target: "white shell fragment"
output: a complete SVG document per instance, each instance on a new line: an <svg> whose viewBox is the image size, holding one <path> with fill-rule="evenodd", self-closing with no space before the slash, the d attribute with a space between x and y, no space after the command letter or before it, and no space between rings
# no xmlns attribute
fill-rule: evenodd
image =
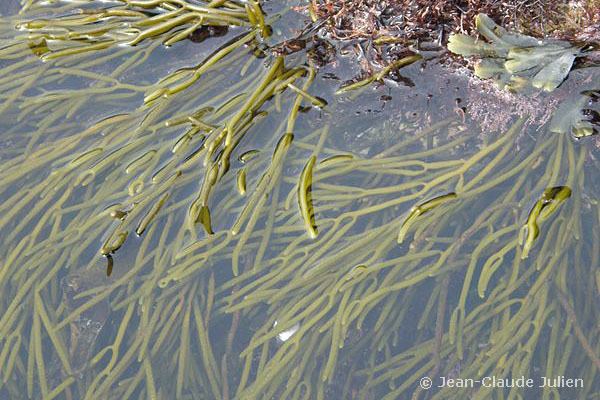
<svg viewBox="0 0 600 400"><path fill-rule="evenodd" d="M296 323L290 328L286 330L281 332L276 336L278 341L283 342L287 341L288 340L298 331L300 327L300 323ZM273 325L273 329L274 328L276 327L278 322L276 320Z"/></svg>

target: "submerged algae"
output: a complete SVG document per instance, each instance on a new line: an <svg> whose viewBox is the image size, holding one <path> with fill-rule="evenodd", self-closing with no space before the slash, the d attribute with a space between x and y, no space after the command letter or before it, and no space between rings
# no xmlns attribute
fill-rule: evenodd
<svg viewBox="0 0 600 400"><path fill-rule="evenodd" d="M264 30L253 4L243 6L246 29L202 62L177 70L155 84L140 81L125 85L129 71L143 67L165 38L185 31L192 24L150 35L135 47L114 46L95 52L46 57L45 65L22 54L8 68L35 90L23 90L7 80L1 81L9 102L2 115L3 124L20 114L6 138L20 138L20 156L9 159L0 175L1 244L0 297L1 382L0 393L17 398L28 391L29 397L216 398L407 398L424 396L417 383L424 375L449 375L461 365L460 376L533 375L538 367L548 376L572 373L586 378L580 396L593 394L600 380L591 355L600 345L592 334L598 310L589 306L598 294L590 275L598 264L600 211L597 199L587 195L598 167L596 149L542 125L538 132L527 128L524 119L513 119L508 130L481 133L468 114L457 112L454 91L441 89L433 94L446 104L412 119L411 111L422 112L413 92L429 81L452 81L452 74L429 77L427 66L418 62L406 68L417 88L363 88L358 101L379 112L370 119L351 112L353 92L335 97L336 87L304 65L301 56L255 58ZM59 357L71 326L85 313L108 303L110 314L87 359L86 383L65 373L61 383L48 378L48 361ZM571 197L558 208L546 203L545 220L526 260L517 237L533 206L549 187L570 187ZM100 253L104 242L116 261L112 277L75 295L75 308L63 300L60 283L72 270L105 269ZM86 104L122 104L122 99L135 104L126 111L84 127L71 121ZM410 209L447 192L457 196L419 216L400 245L396 239ZM376 122L389 144L346 142L344 138ZM469 393L444 388L431 393L431 398L490 398L492 390L482 387ZM90 78L93 87L64 88L60 82L67 72ZM134 1L132 7L147 6L167 20L175 10L162 9L158 2ZM329 103L324 109L313 108L315 86ZM559 388L534 393L535 398L565 395ZM96 69L110 58L118 65L105 75ZM113 15L105 22L119 30L128 23ZM239 3L217 2L208 4L241 12ZM240 195L237 171L245 171L245 196ZM407 120L384 124L378 120L397 117L400 108ZM499 395L529 397L517 387ZM75 12L72 4L61 4L61 13ZM393 97L383 107L380 93ZM179 0L159 2L167 4L193 3ZM309 235L316 221L319 235ZM557 287L565 297L552 296ZM278 342L291 329L295 334Z"/></svg>

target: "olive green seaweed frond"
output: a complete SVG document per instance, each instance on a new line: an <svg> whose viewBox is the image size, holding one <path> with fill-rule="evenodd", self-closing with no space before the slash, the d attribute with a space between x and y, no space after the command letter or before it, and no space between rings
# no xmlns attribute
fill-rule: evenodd
<svg viewBox="0 0 600 400"><path fill-rule="evenodd" d="M517 33L512 33L497 25L486 14L479 14L476 18L476 26L479 33L487 42L481 39L476 39L463 34L454 34L449 37L448 48L453 53L468 57L475 56L480 59L475 66L475 74L482 79L492 79L501 87L505 87L512 90L518 90L530 86L550 92L557 88L564 80L571 69L576 58L583 55L582 48L565 41L545 39L538 39Z"/></svg>

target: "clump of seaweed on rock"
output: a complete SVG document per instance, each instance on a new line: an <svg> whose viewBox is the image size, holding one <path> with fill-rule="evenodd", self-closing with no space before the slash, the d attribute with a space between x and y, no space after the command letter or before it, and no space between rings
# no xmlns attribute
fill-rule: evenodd
<svg viewBox="0 0 600 400"><path fill-rule="evenodd" d="M579 1L561 0L557 1L547 0L526 1L510 0L501 2L492 0L399 0L395 1L351 0L336 1L324 0L310 0L309 11L314 18L331 18L330 30L332 35L339 39L373 38L384 37L388 38L432 40L438 38L440 33L475 33L474 19L477 14L485 13L505 27L537 36L552 36L573 39L599 39L597 26L600 21L600 9L598 0L585 0Z"/></svg>
<svg viewBox="0 0 600 400"><path fill-rule="evenodd" d="M315 21L328 21L324 26L325 34L329 39L361 48L356 53L365 55L366 60L361 67L367 72L378 69L397 59L397 54L405 51L408 46L414 45L414 41L445 45L450 34L459 33L470 35L478 32L474 19L479 13L484 13L504 27L526 34L541 38L549 37L570 40L600 43L600 3L596 0L568 1L537 0L530 2L511 0L501 2L493 0L407 0L392 1L352 0L335 1L325 0L311 0L309 5L301 8Z"/></svg>

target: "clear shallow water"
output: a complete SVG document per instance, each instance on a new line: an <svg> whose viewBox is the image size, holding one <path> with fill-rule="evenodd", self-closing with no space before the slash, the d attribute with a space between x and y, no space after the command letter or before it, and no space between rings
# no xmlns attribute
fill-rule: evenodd
<svg viewBox="0 0 600 400"><path fill-rule="evenodd" d="M597 154L594 138L577 141L548 131L545 110L523 107L532 103L553 106L588 82L598 82L596 71L575 72L556 93L527 98L508 96L432 60L416 63L399 71L411 85L388 82L338 96L334 92L357 73L351 55L319 70L307 90L328 102L321 110L304 100L288 148L282 145L297 95L288 88L265 101L251 118L245 116L231 160L208 196L212 235L199 222L190 224L190 207L202 192L218 152L205 165L202 144L230 122L276 61L274 57L254 58L250 47L240 47L188 89L144 106L143 101L162 77L181 68L195 66L241 31L195 44L185 40L167 50L149 40L134 48L119 46L94 55L45 63L27 53L12 59L4 52L3 68L12 68L13 80L4 78L0 153L4 167L0 177L2 207L0 319L2 394L11 398L39 398L64 384L58 398L303 398L504 398L592 398L599 385L592 354L597 354L598 247ZM543 221L528 258L522 259L524 238L518 235L545 189L568 185L572 195ZM537 387L504 389L484 387L418 389L425 376L438 386L447 378L482 380L486 377L534 379ZM298 189L306 164L315 155L310 193L318 236L311 239L298 206ZM129 233L123 245L114 252L111 276L106 277L107 259L99 254L114 233ZM293 13L285 13L274 25L274 44L288 37L294 24L303 24ZM544 376L583 379L584 388L538 388ZM411 208L451 193L458 194L406 225ZM296 53L283 60L289 71L303 67L305 53ZM140 236L134 232L160 201L162 206ZM236 179L241 170L246 171L246 195L240 195ZM197 133L188 115L216 129ZM254 148L260 152L244 164L237 157ZM146 50L149 59L118 69ZM6 39L18 34L7 23L1 35ZM128 213L122 221L110 217L110 210ZM280 11L268 2L264 9L270 16ZM402 225L408 228L402 244L397 240ZM293 83L302 88L308 78L300 75Z"/></svg>

